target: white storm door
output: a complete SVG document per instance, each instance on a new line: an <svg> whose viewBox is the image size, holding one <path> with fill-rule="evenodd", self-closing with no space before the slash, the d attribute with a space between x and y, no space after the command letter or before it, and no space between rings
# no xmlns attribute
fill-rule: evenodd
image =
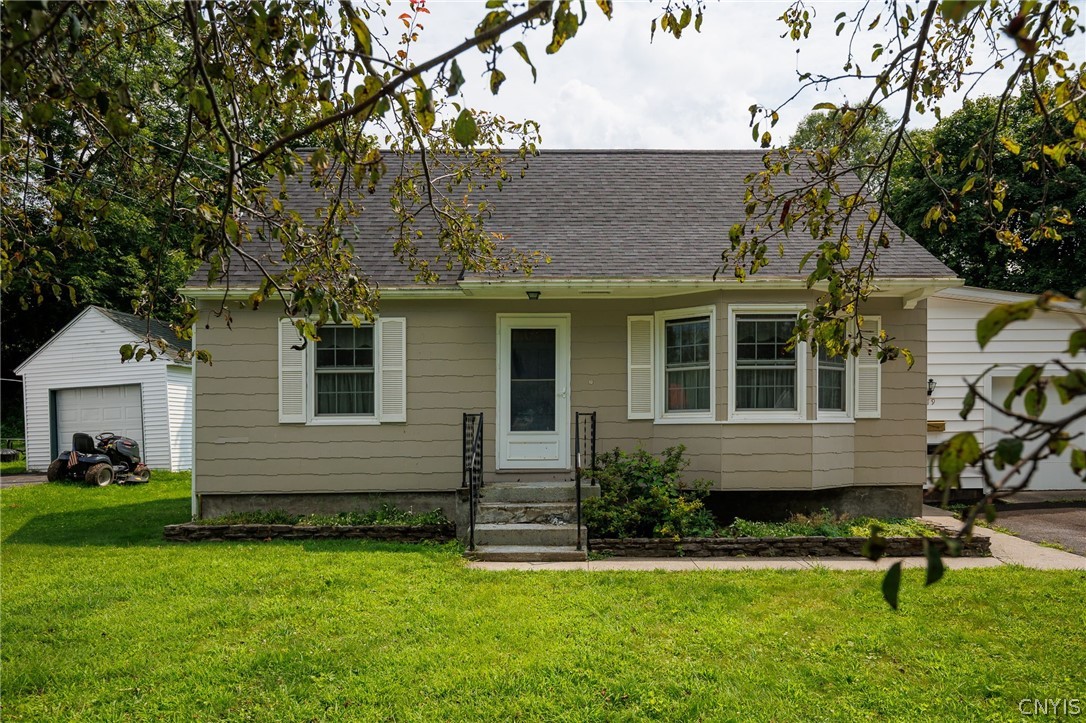
<svg viewBox="0 0 1086 723"><path fill-rule="evenodd" d="M569 469L569 366L570 362L569 315L498 315L498 388L497 465L499 469Z"/></svg>

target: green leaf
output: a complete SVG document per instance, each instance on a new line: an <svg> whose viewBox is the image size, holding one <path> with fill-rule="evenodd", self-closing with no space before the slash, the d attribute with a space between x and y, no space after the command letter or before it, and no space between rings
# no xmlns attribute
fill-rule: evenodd
<svg viewBox="0 0 1086 723"><path fill-rule="evenodd" d="M453 126L452 134L455 141L459 144L465 147L469 147L474 144L478 136L478 127L473 115L469 109L464 108L458 116Z"/></svg>
<svg viewBox="0 0 1086 723"><path fill-rule="evenodd" d="M955 22L960 22L972 11L983 5L983 0L945 0L939 4L938 12L944 17Z"/></svg>
<svg viewBox="0 0 1086 723"><path fill-rule="evenodd" d="M1008 437L999 440L996 445L993 459L993 463L997 469L1001 470L1008 465L1014 465L1020 460L1024 445L1023 440L1013 437Z"/></svg>
<svg viewBox="0 0 1086 723"><path fill-rule="evenodd" d="M942 444L940 448L938 463L943 485L948 488L957 486L962 472L969 466L976 463L981 458L981 450L976 438L971 432L960 432Z"/></svg>
<svg viewBox="0 0 1086 723"><path fill-rule="evenodd" d="M823 102L817 104L813 106L812 110L825 110L834 111L838 109L835 103L829 102Z"/></svg>
<svg viewBox="0 0 1086 723"><path fill-rule="evenodd" d="M363 20L352 12L350 19L351 28L363 54L368 55L372 55L373 51L372 44L372 37L369 29Z"/></svg>
<svg viewBox="0 0 1086 723"><path fill-rule="evenodd" d="M881 528L877 525L872 525L869 536L862 545L861 554L865 557L873 561L879 560L885 553L887 546L887 540L880 534Z"/></svg>
<svg viewBox="0 0 1086 723"><path fill-rule="evenodd" d="M1031 317L1036 306L1036 301L1031 300L1012 304L1006 304L995 307L982 319L978 322L976 332L978 343L982 349L1011 322L1028 319Z"/></svg>
<svg viewBox="0 0 1086 723"><path fill-rule="evenodd" d="M883 596L886 602L894 610L898 610L899 594L902 576L902 564L899 560L891 566L884 576L881 587Z"/></svg>
<svg viewBox="0 0 1086 723"><path fill-rule="evenodd" d="M1030 416L1036 418L1040 417L1043 413L1046 405L1046 396L1042 390L1036 387L1032 387L1026 392L1024 400L1025 408L1026 413Z"/></svg>
<svg viewBox="0 0 1086 723"><path fill-rule="evenodd" d="M1070 461L1070 465L1073 472L1077 475L1086 479L1086 450L1076 448L1072 450Z"/></svg>
<svg viewBox="0 0 1086 723"><path fill-rule="evenodd" d="M513 44L513 48L524 61L524 62L528 64L531 69L533 78L533 82L536 82L537 76L537 70L529 57L528 52L524 43L520 41L518 41Z"/></svg>
<svg viewBox="0 0 1086 723"><path fill-rule="evenodd" d="M971 387L964 397L962 408L959 414L960 418L964 420L968 418L969 415L975 407L976 399L976 393Z"/></svg>
<svg viewBox="0 0 1086 723"><path fill-rule="evenodd" d="M923 543L924 551L927 562L927 568L925 582L925 587L933 584L942 578L945 572L945 568L942 559L942 553L938 546L934 545L930 539L924 539Z"/></svg>
<svg viewBox="0 0 1086 723"><path fill-rule="evenodd" d="M1070 336L1068 349L1067 353L1072 356L1076 356L1078 352L1086 347L1086 330L1081 329L1073 332Z"/></svg>
<svg viewBox="0 0 1086 723"><path fill-rule="evenodd" d="M134 346L130 344L126 344L120 347L120 354L122 363L123 363L132 359L134 355L135 351Z"/></svg>
<svg viewBox="0 0 1086 723"><path fill-rule="evenodd" d="M490 87L492 94L497 94L501 85L506 80L506 76L502 71L495 69L491 72L490 79Z"/></svg>
<svg viewBox="0 0 1086 723"><path fill-rule="evenodd" d="M454 59L451 64L448 79L447 92L449 96L454 96L458 94L465 81L464 77L456 59Z"/></svg>
<svg viewBox="0 0 1086 723"><path fill-rule="evenodd" d="M43 126L49 123L54 115L54 109L51 103L47 102L39 102L32 107L30 113L30 119L35 126Z"/></svg>

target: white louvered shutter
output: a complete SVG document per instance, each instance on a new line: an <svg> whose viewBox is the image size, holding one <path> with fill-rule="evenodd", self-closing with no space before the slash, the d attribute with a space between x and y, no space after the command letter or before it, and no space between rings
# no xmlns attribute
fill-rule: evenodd
<svg viewBox="0 0 1086 723"><path fill-rule="evenodd" d="M381 422L406 422L406 318L381 318L377 321L380 338L380 359L378 372L380 376L380 405L379 418Z"/></svg>
<svg viewBox="0 0 1086 723"><path fill-rule="evenodd" d="M653 364L654 353L653 342L654 316L629 316L628 321L628 419L652 419L654 415L653 401L654 399L653 384L654 375Z"/></svg>
<svg viewBox="0 0 1086 723"><path fill-rule="evenodd" d="M279 423L306 423L307 349L293 349L292 346L302 346L302 339L290 318L279 319L278 337L279 345Z"/></svg>
<svg viewBox="0 0 1086 723"><path fill-rule="evenodd" d="M856 400L854 417L859 418L877 418L881 416L881 368L876 349L869 347L866 340L879 334L881 327L880 317L864 317L861 333L865 340L864 347L856 361Z"/></svg>

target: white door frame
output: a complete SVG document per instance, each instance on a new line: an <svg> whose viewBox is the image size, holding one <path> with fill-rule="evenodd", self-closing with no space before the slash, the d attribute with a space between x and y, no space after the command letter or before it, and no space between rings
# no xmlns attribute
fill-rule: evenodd
<svg viewBox="0 0 1086 723"><path fill-rule="evenodd" d="M569 427L571 415L570 382L570 314L537 313L533 314L497 314L497 381L496 470L521 469L547 469L570 470L570 440ZM551 432L514 432L510 430L511 418L509 393L510 371L508 362L510 350L510 331L515 328L552 328L556 330L555 403L555 430Z"/></svg>

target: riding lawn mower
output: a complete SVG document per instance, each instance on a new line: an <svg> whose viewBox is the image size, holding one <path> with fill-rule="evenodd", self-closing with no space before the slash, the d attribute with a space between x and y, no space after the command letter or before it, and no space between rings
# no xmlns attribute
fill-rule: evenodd
<svg viewBox="0 0 1086 723"><path fill-rule="evenodd" d="M50 464L47 471L47 479L51 482L65 479L84 482L102 487L116 481L120 483L147 483L150 478L150 469L141 462L139 446L135 440L117 435L111 432L104 432L93 437L84 433L73 433L71 450L65 451Z"/></svg>

